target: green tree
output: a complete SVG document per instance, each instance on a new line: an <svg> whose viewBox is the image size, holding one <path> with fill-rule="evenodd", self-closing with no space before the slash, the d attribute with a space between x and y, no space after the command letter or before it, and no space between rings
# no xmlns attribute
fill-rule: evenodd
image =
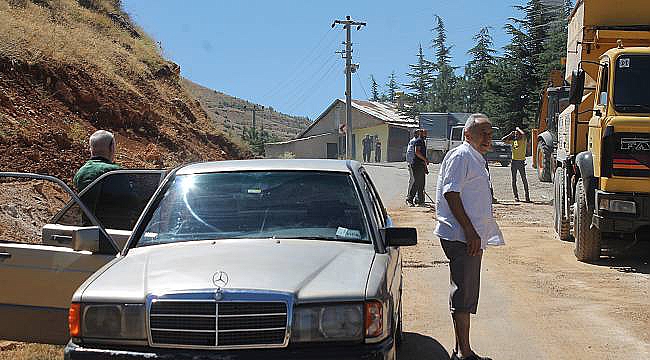
<svg viewBox="0 0 650 360"><path fill-rule="evenodd" d="M379 101L380 99L379 91L377 81L376 83L375 79L373 75L370 75L371 85L371 101Z"/></svg>
<svg viewBox="0 0 650 360"><path fill-rule="evenodd" d="M495 56L496 50L492 48L493 44L493 40L488 27L484 27L473 37L476 42L475 46L468 51L468 54L472 56L471 60L467 64L465 68L465 76L463 80L464 88L460 90L465 94L464 112L483 112L485 107L487 86L486 77L495 63Z"/></svg>
<svg viewBox="0 0 650 360"><path fill-rule="evenodd" d="M461 106L462 102L458 97L456 86L458 82L455 73L455 68L451 66L451 46L447 46L447 39L446 30L443 19L437 15L435 17L436 26L432 30L435 34L432 46L434 50L436 59L432 67L437 73L432 82L429 110L436 112L449 112L458 110Z"/></svg>
<svg viewBox="0 0 650 360"><path fill-rule="evenodd" d="M384 101L389 101L393 103L395 102L395 95L399 88L394 71L392 71L388 79L388 81L386 85L387 91L384 97Z"/></svg>
<svg viewBox="0 0 650 360"><path fill-rule="evenodd" d="M251 150L255 155L264 156L265 154L265 144L272 142L277 142L278 138L272 135L264 130L259 130L253 127L244 127L243 129L242 138L249 146Z"/></svg>
<svg viewBox="0 0 650 360"><path fill-rule="evenodd" d="M407 94L409 98L409 103L413 106L410 109L411 112L417 112L425 110L426 106L428 105L431 86L433 80L432 73L433 64L425 58L422 47L420 44L417 55L417 63L409 65L410 71L405 75L411 79L411 81L403 86L410 91Z"/></svg>

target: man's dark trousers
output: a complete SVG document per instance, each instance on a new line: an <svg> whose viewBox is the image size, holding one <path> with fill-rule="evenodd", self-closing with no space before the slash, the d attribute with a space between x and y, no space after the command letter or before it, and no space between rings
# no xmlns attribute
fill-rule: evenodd
<svg viewBox="0 0 650 360"><path fill-rule="evenodd" d="M519 172L522 178L523 183L525 192L526 200L529 200L529 189L525 169L525 160L512 160L511 167L512 183L513 193L515 198L519 200L517 185L517 173Z"/></svg>
<svg viewBox="0 0 650 360"><path fill-rule="evenodd" d="M413 180L412 185L409 190L407 201L412 202L417 195L417 204L424 204L424 192L426 171L425 170L425 165L417 162L411 165L410 165L413 176Z"/></svg>

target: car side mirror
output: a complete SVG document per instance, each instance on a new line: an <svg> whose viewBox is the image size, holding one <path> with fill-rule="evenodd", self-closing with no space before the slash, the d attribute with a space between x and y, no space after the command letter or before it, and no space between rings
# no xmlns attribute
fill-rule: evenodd
<svg viewBox="0 0 650 360"><path fill-rule="evenodd" d="M584 95L585 77L585 72L582 68L578 70L574 70L572 74L572 78L570 90L569 95L569 103L575 105L580 105L582 101Z"/></svg>
<svg viewBox="0 0 650 360"><path fill-rule="evenodd" d="M76 251L88 251L94 253L100 252L100 239L101 235L100 232L99 227L95 226L90 227L84 227L76 229L72 231L72 242L71 240L72 249Z"/></svg>
<svg viewBox="0 0 650 360"><path fill-rule="evenodd" d="M390 247L413 246L417 245L417 230L414 228L408 228L391 227L387 228L380 229L381 234L386 244Z"/></svg>

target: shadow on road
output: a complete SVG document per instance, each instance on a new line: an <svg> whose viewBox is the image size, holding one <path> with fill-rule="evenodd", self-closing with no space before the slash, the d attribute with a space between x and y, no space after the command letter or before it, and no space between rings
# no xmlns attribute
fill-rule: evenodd
<svg viewBox="0 0 650 360"><path fill-rule="evenodd" d="M598 261L594 262L595 265L606 266L621 272L625 273L629 273L650 274L650 262L647 258L643 259L638 259L624 258L620 259L614 258L608 259L602 259Z"/></svg>
<svg viewBox="0 0 650 360"><path fill-rule="evenodd" d="M446 349L436 340L431 337L417 333L405 332L404 335L404 341L399 352L399 358L403 360L450 360L450 356Z"/></svg>

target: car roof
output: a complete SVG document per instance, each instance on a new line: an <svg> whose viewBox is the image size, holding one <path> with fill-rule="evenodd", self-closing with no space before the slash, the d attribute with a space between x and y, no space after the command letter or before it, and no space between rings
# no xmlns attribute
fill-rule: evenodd
<svg viewBox="0 0 650 360"><path fill-rule="evenodd" d="M184 175L204 173L229 172L252 171L315 171L338 172L351 173L358 170L360 165L357 161L343 160L298 159L261 159L257 160L239 160L221 161L198 163L187 165L180 168L176 173L178 175Z"/></svg>

